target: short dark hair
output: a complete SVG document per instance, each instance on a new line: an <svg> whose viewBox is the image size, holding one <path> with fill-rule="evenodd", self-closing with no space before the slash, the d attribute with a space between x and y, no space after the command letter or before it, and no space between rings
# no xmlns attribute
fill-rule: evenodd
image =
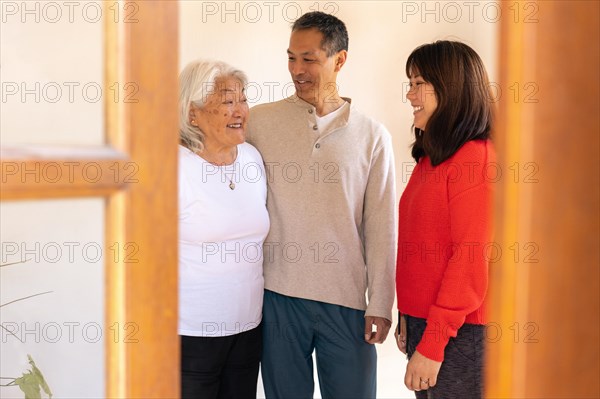
<svg viewBox="0 0 600 399"><path fill-rule="evenodd" d="M438 41L417 47L410 55L406 63L406 73L408 77L418 72L424 80L433 86L438 105L428 121L425 132L415 127L415 141L412 147L412 156L418 162L420 158L426 155L430 157L432 165L436 166L451 157L462 145L471 140L482 140L491 138L494 115L489 80L483 62L475 51L464 43L453 41Z"/></svg>
<svg viewBox="0 0 600 399"><path fill-rule="evenodd" d="M349 41L348 34L345 24L335 16L321 12L316 11L314 12L308 12L295 21L292 27L292 32L299 30L316 29L323 35L323 39L320 46L325 50L328 58L342 50L348 50Z"/></svg>

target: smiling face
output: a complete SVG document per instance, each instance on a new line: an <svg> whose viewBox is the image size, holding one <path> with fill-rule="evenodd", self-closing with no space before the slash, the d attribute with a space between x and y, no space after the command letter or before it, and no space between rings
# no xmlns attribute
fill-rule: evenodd
<svg viewBox="0 0 600 399"><path fill-rule="evenodd" d="M333 93L337 93L336 80L338 73L346 59L346 51L343 50L329 57L328 58L326 50L321 47L323 36L317 29L304 29L292 31L288 51L288 68L296 89L297 96L311 104L316 106L320 99L326 98Z"/></svg>
<svg viewBox="0 0 600 399"><path fill-rule="evenodd" d="M413 108L414 122L414 126L419 129L426 131L426 127L427 123L438 106L438 103L433 85L432 85L424 80L418 71L411 71L409 78L410 82L410 88L406 96Z"/></svg>
<svg viewBox="0 0 600 399"><path fill-rule="evenodd" d="M226 148L231 148L245 141L245 135L248 113L249 109L244 91L243 84L238 79L231 77L216 79L215 89L207 97L204 106L200 108L193 106L190 111L191 125L198 126L204 135L204 141L205 147L221 149Z"/></svg>

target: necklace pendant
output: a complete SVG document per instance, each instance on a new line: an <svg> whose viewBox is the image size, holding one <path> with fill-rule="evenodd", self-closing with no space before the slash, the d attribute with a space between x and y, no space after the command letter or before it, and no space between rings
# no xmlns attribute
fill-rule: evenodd
<svg viewBox="0 0 600 399"><path fill-rule="evenodd" d="M232 190L236 189L235 188L235 184L234 182L230 180L229 188Z"/></svg>

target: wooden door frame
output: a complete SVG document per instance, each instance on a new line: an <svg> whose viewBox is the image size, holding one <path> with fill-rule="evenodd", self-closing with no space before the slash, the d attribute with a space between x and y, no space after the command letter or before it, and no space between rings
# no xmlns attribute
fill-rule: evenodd
<svg viewBox="0 0 600 399"><path fill-rule="evenodd" d="M496 327L488 338L488 356L486 364L486 391L489 398L600 398L600 300L600 255L598 248L600 225L599 201L600 117L600 80L599 71L600 5L597 1L553 1L500 2L499 86L504 90L499 102L498 127L495 138L500 169L504 173L498 188L496 211L496 237L503 251L501 259L490 267L490 319Z"/></svg>
<svg viewBox="0 0 600 399"><path fill-rule="evenodd" d="M125 95L118 99L104 95L106 146L92 148L37 146L3 146L1 159L2 185L0 200L9 201L60 198L100 197L105 198L105 248L115 248L105 260L105 320L106 398L174 398L179 396L179 338L177 334L177 268L177 209L178 79L178 1L125 1L104 2L104 35L105 77L103 93L110 93L116 82ZM51 180L23 174L24 170L45 170L49 168L56 172ZM119 6L121 14L118 19L108 8ZM94 170L94 179L85 178L90 167Z"/></svg>

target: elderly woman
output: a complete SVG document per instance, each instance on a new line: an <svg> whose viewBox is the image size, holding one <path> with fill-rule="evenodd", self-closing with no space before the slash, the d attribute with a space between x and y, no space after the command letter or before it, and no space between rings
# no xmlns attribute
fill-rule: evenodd
<svg viewBox="0 0 600 399"><path fill-rule="evenodd" d="M260 153L252 146L244 141L248 115L248 107L244 92L247 79L244 73L222 62L195 61L189 64L180 74L179 123L180 142L179 157L179 331L181 337L181 378L183 398L248 398L256 396L256 392L262 337L261 326L263 289L262 256L262 245L269 229L269 219L266 208L266 183L263 163Z"/></svg>

